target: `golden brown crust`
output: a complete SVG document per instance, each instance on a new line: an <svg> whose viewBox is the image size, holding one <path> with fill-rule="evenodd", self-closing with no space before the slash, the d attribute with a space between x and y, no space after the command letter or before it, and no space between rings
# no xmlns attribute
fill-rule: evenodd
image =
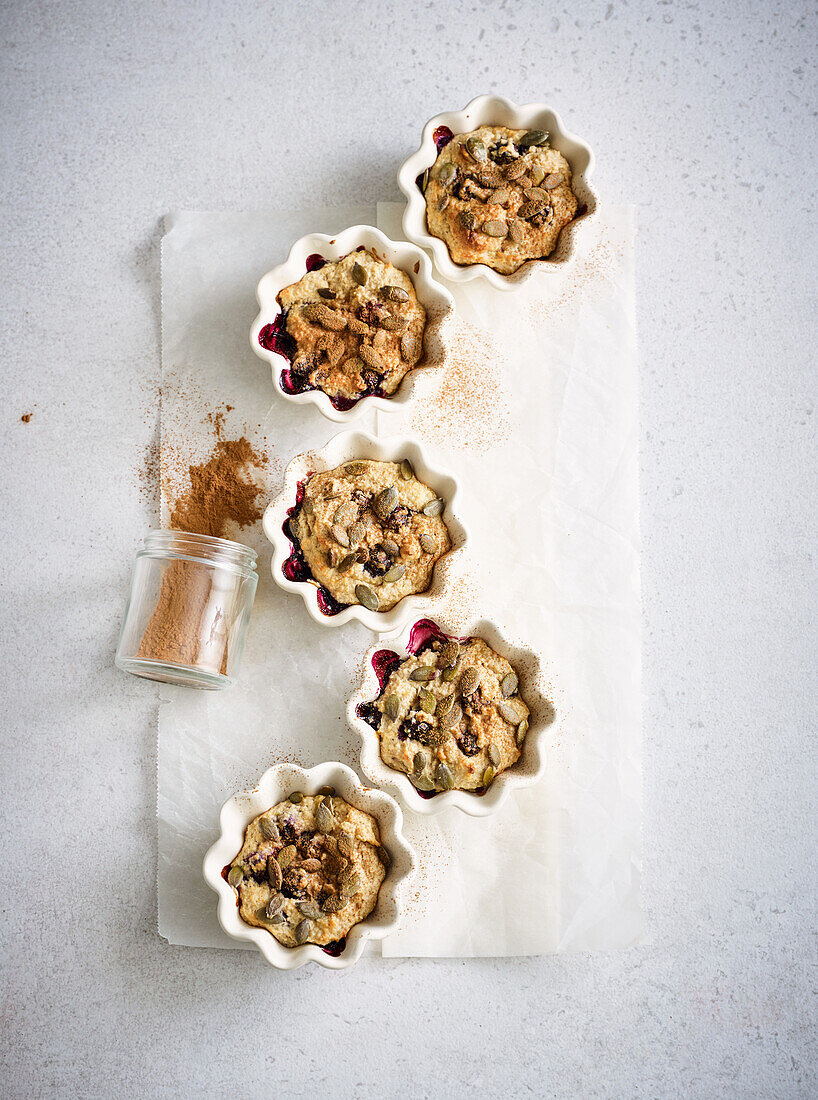
<svg viewBox="0 0 818 1100"><path fill-rule="evenodd" d="M498 126L483 126L475 131L457 136L441 150L430 173L425 193L428 231L446 242L453 262L460 264L483 263L504 274L514 273L527 259L546 258L553 252L563 228L577 215L577 200L571 188L572 172L566 158L546 144L524 146L527 132Z"/></svg>
<svg viewBox="0 0 818 1100"><path fill-rule="evenodd" d="M426 316L409 275L364 249L310 272L280 292L278 301L287 312L286 329L296 344L291 370L297 384L323 390L332 398L354 399L376 391L387 397L395 392L406 373L421 361Z"/></svg>

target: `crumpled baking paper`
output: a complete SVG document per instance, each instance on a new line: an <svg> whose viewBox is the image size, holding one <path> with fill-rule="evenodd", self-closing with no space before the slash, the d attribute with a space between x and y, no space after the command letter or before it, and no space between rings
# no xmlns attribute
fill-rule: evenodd
<svg viewBox="0 0 818 1100"><path fill-rule="evenodd" d="M367 952L391 957L504 956L621 948L641 941L641 731L637 369L633 283L634 210L622 206L604 208L568 272L538 273L522 290L504 295L477 282L450 286L457 306L450 365L418 387L418 398L406 412L369 414L355 426L381 434L414 433L433 460L459 475L470 540L440 616L454 627L472 617L491 618L507 637L538 650L559 718L543 736L549 767L537 787L512 794L496 815L478 820L451 810L425 819L406 812L406 834L420 857L400 930ZM274 763L289 759L305 766L335 758L358 768L358 738L345 723L344 706L373 635L356 624L331 630L312 623L299 599L278 589L269 573L270 551L259 527L235 534L258 549L260 581L239 683L219 694L162 686L159 722L159 931L170 943L239 948L217 925L215 896L201 879L201 857L217 835L219 805ZM322 446L338 429L310 407L297 409L275 397L267 366L249 348L255 283L307 231L334 233L355 222L376 223L390 236L401 237L399 203L371 207L255 214L179 214L167 219L162 251L163 331L162 452L163 512L183 484L186 466L209 455L217 413L227 438L244 434L269 456L263 479L270 494L278 488L284 466L295 453Z"/></svg>

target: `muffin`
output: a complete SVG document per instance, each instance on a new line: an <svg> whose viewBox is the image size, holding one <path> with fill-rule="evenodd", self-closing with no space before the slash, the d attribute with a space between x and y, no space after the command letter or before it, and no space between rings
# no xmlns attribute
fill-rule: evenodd
<svg viewBox="0 0 818 1100"><path fill-rule="evenodd" d="M405 773L419 791L429 793L455 789L477 791L489 787L497 775L516 764L529 726L529 708L519 693L518 677L510 663L479 638L457 639L436 635L417 653L402 660L395 654L377 699L359 706L358 714L378 732L381 757L386 765Z"/></svg>
<svg viewBox="0 0 818 1100"><path fill-rule="evenodd" d="M577 216L578 201L571 188L572 171L564 156L549 145L546 130L528 131L485 125L470 133L454 136L442 146L426 181L425 194L428 231L446 243L453 263L464 265L482 263L505 275L515 272L527 260L547 258L555 249L562 229Z"/></svg>
<svg viewBox="0 0 818 1100"><path fill-rule="evenodd" d="M377 821L370 814L352 807L329 788L314 796L295 793L255 818L247 827L243 847L225 873L228 883L237 891L240 916L248 924L265 929L286 947L309 943L324 946L342 941L354 925L364 920L373 910L391 858L381 845Z"/></svg>
<svg viewBox="0 0 818 1100"><path fill-rule="evenodd" d="M325 262L317 256L304 277L282 290L277 297L283 311L276 349L285 351L292 365L282 376L282 387L289 393L318 388L327 394L336 407L347 408L366 395L388 397L395 393L404 377L422 358L426 313L418 299L412 279L404 272L362 248L334 262Z"/></svg>
<svg viewBox="0 0 818 1100"><path fill-rule="evenodd" d="M451 540L442 516L446 503L416 477L408 459L400 463L371 460L354 460L330 470L310 476L301 488L301 497L288 521L287 532L310 577L328 594L335 608L357 603L373 611L388 611L407 595L423 592L430 586L435 563L451 548Z"/></svg>

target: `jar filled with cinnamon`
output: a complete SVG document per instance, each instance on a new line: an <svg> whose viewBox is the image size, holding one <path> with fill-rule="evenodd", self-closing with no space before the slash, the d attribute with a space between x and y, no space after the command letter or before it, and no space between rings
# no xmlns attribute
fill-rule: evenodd
<svg viewBox="0 0 818 1100"><path fill-rule="evenodd" d="M147 679L207 689L221 689L233 683L238 673L258 579L255 551L241 543L209 535L167 530L149 533L137 555L130 596L116 654L117 667Z"/></svg>

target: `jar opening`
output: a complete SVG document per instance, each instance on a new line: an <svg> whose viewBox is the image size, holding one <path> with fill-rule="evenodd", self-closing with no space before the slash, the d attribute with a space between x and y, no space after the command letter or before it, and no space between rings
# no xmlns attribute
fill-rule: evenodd
<svg viewBox="0 0 818 1100"><path fill-rule="evenodd" d="M257 552L250 547L238 542L214 536L171 530L161 530L145 535L143 548L139 551L139 555L161 556L178 558L231 568L238 572L250 575L256 571Z"/></svg>

